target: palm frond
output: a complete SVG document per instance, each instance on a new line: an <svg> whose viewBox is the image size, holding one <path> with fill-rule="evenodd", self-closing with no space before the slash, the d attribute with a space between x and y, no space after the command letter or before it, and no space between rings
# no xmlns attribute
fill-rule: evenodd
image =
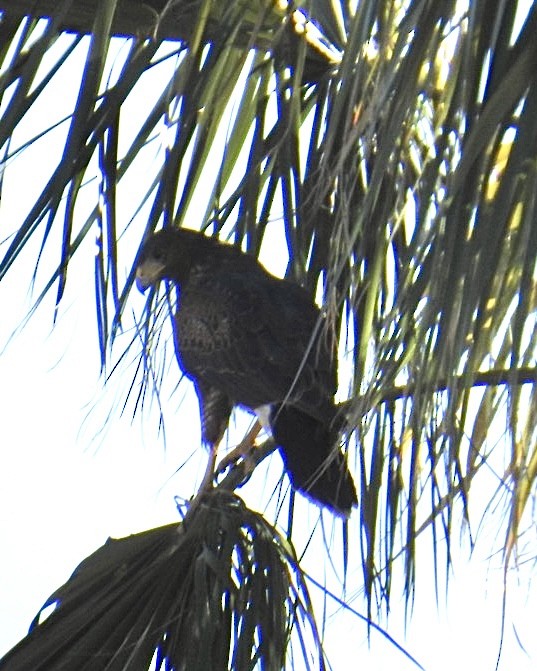
<svg viewBox="0 0 537 671"><path fill-rule="evenodd" d="M204 497L181 524L172 524L121 539L111 539L79 565L67 583L54 592L41 609L55 608L41 623L38 615L27 638L3 658L0 667L8 669L49 669L53 668L106 669L144 669L155 659L157 669L260 668L281 669L289 650L297 657L304 656L305 668L325 668L309 597L292 546L258 515L247 510L240 499L222 491Z"/></svg>

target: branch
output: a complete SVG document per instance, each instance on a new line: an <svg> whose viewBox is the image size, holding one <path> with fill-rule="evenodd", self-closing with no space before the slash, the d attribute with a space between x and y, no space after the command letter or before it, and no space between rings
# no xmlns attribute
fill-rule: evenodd
<svg viewBox="0 0 537 671"><path fill-rule="evenodd" d="M515 369L492 369L488 371L474 373L470 375L453 376L449 381L445 378L438 381L431 390L424 385L414 383L401 386L396 386L381 392L376 403L386 403L414 396L418 390L425 389L429 393L437 393L454 388L471 389L475 387L490 387L503 385L510 386L537 383L537 368L531 367L523 367ZM339 408L344 411L360 400L371 399L371 394L354 397L339 404Z"/></svg>
<svg viewBox="0 0 537 671"><path fill-rule="evenodd" d="M158 30L158 39L189 41L196 24L198 3L181 1L173 3L174 9L165 13L166 0L119 0L112 24L111 32L113 36L147 38L155 37ZM62 21L62 31L90 34L101 3L99 0L73 0ZM13 17L53 18L62 8L62 2L58 0L0 0L0 10ZM209 20L209 26L215 29L214 21Z"/></svg>
<svg viewBox="0 0 537 671"><path fill-rule="evenodd" d="M300 44L306 43L306 66L310 81L316 80L330 69L339 56L336 52L326 47L324 42L304 27L309 24L307 17L301 12L294 11L290 15L287 9L281 9L275 3L262 12L254 6L243 16L243 29L237 32L233 43L238 47L253 47L269 51L277 45L283 57L291 64L292 56L298 52ZM118 0L110 30L112 36L178 41L189 43L198 30L199 18L199 3L188 0L144 0ZM53 18L63 11L61 0L0 0L0 11L10 19L20 20L26 16L45 19ZM94 26L95 18L100 10L101 0L72 0L60 23L60 30L80 34L90 34ZM215 12L208 15L203 38L205 44L222 38L222 9L217 6Z"/></svg>

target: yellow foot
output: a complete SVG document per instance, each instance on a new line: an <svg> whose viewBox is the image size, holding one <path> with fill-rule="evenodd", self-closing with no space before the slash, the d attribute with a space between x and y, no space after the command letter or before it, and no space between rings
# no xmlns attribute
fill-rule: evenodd
<svg viewBox="0 0 537 671"><path fill-rule="evenodd" d="M245 462L245 470L247 475L252 471L255 464L250 457L251 452L254 447L255 440L262 428L257 420L241 442L227 454L223 458L219 463L216 470L217 474L221 474L231 466L235 465L241 460Z"/></svg>
<svg viewBox="0 0 537 671"><path fill-rule="evenodd" d="M215 469L217 453L217 445L211 445L206 469L200 485L198 489L198 494L199 494L212 488L215 473Z"/></svg>

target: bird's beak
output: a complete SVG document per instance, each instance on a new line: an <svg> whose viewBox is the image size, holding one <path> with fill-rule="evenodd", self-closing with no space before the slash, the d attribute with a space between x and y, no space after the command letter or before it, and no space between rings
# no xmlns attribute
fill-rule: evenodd
<svg viewBox="0 0 537 671"><path fill-rule="evenodd" d="M139 291L143 293L150 287L158 283L162 278L164 267L161 263L153 260L146 260L137 267L136 274L136 285Z"/></svg>

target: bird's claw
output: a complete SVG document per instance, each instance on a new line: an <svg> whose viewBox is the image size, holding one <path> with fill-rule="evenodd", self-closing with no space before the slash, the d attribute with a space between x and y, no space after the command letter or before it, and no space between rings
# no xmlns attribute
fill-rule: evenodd
<svg viewBox="0 0 537 671"><path fill-rule="evenodd" d="M235 468L242 464L248 474L253 470L252 463L255 467L255 461L252 457L252 453L255 448L254 445L246 446L241 443L222 458L216 468L216 476L221 476L229 469Z"/></svg>
<svg viewBox="0 0 537 671"><path fill-rule="evenodd" d="M255 422L254 426L250 429L246 435L237 446L221 459L216 469L216 475L220 475L230 468L238 466L240 462L243 462L245 476L250 476L256 464L252 456L255 448L255 440L259 433L261 428L258 422Z"/></svg>

